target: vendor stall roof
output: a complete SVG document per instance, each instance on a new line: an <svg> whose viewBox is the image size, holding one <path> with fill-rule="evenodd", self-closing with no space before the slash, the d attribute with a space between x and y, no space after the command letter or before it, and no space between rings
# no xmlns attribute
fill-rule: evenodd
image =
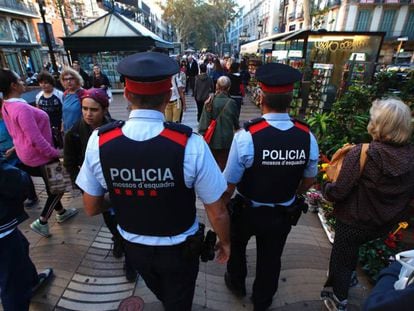
<svg viewBox="0 0 414 311"><path fill-rule="evenodd" d="M71 43L78 39L84 39L103 38L113 39L122 38L144 38L154 42L154 46L165 48L173 48L173 43L163 39L140 24L129 19L115 12L110 12L84 27L72 33L70 36L61 38L64 40L66 49L67 47L74 49ZM91 40L89 43L93 43Z"/></svg>
<svg viewBox="0 0 414 311"><path fill-rule="evenodd" d="M241 45L240 50L241 54L250 54L257 53L259 48L266 48L271 41L275 41L283 39L284 37L289 35L293 33L294 32L287 32L285 33L280 33L270 36Z"/></svg>

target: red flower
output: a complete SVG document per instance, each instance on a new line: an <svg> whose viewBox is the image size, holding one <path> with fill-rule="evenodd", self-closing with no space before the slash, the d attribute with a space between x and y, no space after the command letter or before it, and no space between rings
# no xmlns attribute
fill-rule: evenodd
<svg viewBox="0 0 414 311"><path fill-rule="evenodd" d="M390 234L389 236L384 242L389 248L394 249L398 246L397 245L395 241L395 238L393 234Z"/></svg>
<svg viewBox="0 0 414 311"><path fill-rule="evenodd" d="M398 231L395 235L396 242L397 241L401 241L403 237L403 233L402 231Z"/></svg>

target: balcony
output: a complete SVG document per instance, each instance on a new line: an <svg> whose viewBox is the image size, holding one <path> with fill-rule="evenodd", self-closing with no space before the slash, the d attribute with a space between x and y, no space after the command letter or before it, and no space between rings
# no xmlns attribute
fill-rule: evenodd
<svg viewBox="0 0 414 311"><path fill-rule="evenodd" d="M39 17L37 6L31 3L26 3L22 1L12 0L0 0L0 11L21 15L33 17Z"/></svg>

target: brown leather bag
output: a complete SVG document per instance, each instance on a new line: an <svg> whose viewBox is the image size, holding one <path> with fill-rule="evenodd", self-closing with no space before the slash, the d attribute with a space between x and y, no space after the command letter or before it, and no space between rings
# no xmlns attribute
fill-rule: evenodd
<svg viewBox="0 0 414 311"><path fill-rule="evenodd" d="M326 170L326 173L329 181L334 182L336 181L339 175L340 171L342 167L343 161L346 155L355 145L353 144L345 144L342 148L338 149L334 154ZM360 157L360 174L361 174L365 165L366 159L366 154L369 144L365 143L367 144L362 144L361 152Z"/></svg>

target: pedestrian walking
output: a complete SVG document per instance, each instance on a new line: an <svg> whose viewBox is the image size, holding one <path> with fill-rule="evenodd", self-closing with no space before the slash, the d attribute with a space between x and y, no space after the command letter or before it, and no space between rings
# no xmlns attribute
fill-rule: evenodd
<svg viewBox="0 0 414 311"><path fill-rule="evenodd" d="M83 87L84 89L88 89L91 88L91 85L89 76L87 72L81 68L80 62L78 60L74 60L72 63L72 68L79 73L82 78L84 82Z"/></svg>
<svg viewBox="0 0 414 311"><path fill-rule="evenodd" d="M165 110L165 121L169 122L181 123L182 114L186 109L186 105L184 91L185 86L182 83L180 78L179 73L173 75L171 83L172 85L171 92L171 96L168 104Z"/></svg>
<svg viewBox="0 0 414 311"><path fill-rule="evenodd" d="M189 55L187 58L187 68L186 73L187 77L186 92L188 95L188 90L191 89L191 95L194 95L194 89L195 77L199 74L199 70L198 63L194 60L193 56Z"/></svg>
<svg viewBox="0 0 414 311"><path fill-rule="evenodd" d="M84 190L85 211L89 216L103 212L104 195L107 189L119 223L118 230L127 242L125 250L134 267L143 278L150 289L164 305L165 310L191 310L192 303L199 264L199 250L201 238L195 207L196 193L204 204L209 219L220 240L216 245L218 261L222 263L227 261L229 254L229 231L228 214L221 197L226 187L225 181L217 167L207 146L200 136L193 134L191 128L177 123L164 123L163 113L171 97L172 76L179 71L177 63L164 54L155 52L146 52L132 55L119 62L117 69L126 79L125 97L131 104L130 118L125 122L118 122L102 127L91 135L86 152L85 159L77 179L78 186Z"/></svg>
<svg viewBox="0 0 414 311"><path fill-rule="evenodd" d="M107 118L107 111L109 104L109 99L105 91L100 88L92 88L84 92L82 99L82 119L77 122L65 135L64 157L64 165L68 172L73 183L74 183L79 173L80 169L85 157L85 153L89 137L95 129L99 127L114 121L114 120ZM106 225L112 235L113 245L112 253L115 258L121 258L124 252L123 240L116 227L117 223L114 211L110 210L102 213ZM127 280L132 282L136 280L136 273L125 258L125 267Z"/></svg>
<svg viewBox="0 0 414 311"><path fill-rule="evenodd" d="M212 120L216 120L216 127L210 142L209 141L209 146L214 157L221 170L223 171L226 165L227 160L230 148L235 131L239 129L239 121L238 117L239 113L235 101L229 96L229 92L231 84L230 80L227 76L223 76L218 79L216 87L216 93L209 103L205 104L199 124L199 133L204 136Z"/></svg>
<svg viewBox="0 0 414 311"><path fill-rule="evenodd" d="M242 92L242 78L239 72L239 63L232 61L230 67L229 66L229 71L226 75L230 78L231 84L231 86L229 92L230 97L236 102L236 104L238 111L238 116L240 115L241 107L243 99Z"/></svg>
<svg viewBox="0 0 414 311"><path fill-rule="evenodd" d="M362 144L357 145L346 154L339 176L335 182L328 182L323 186L322 191L325 198L334 203L334 214L336 218L335 233L335 239L331 253L328 277L322 290L321 296L329 310L346 310L349 286L357 264L359 247L369 241L385 235L392 230L393 226L407 216L410 201L414 199L414 148L410 143L412 128L410 108L398 99L375 100L370 110L370 121L367 128L373 139L366 152L366 162L361 172L360 163Z"/></svg>
<svg viewBox="0 0 414 311"><path fill-rule="evenodd" d="M300 72L287 65L272 63L260 67L257 71L256 77L262 90L260 97L263 114L262 118L249 121L242 130L236 133L234 137L224 175L228 183L227 198L231 197L236 190L236 196L230 202L231 218L231 253L225 276L225 284L236 296L246 296L245 280L247 273L246 247L250 237L255 236L257 247L256 272L253 288L252 299L255 311L267 310L272 303L272 299L277 290L281 264L281 257L288 234L300 215L301 211L296 196L305 193L315 180L318 161L318 147L315 139L306 124L292 119L287 112L292 100L293 83L301 79Z"/></svg>
<svg viewBox="0 0 414 311"><path fill-rule="evenodd" d="M52 133L53 143L56 148L63 148L63 135L62 118L63 92L62 92L54 87L54 80L51 74L45 71L38 74L38 81L42 89L36 96L36 106L44 111L48 114Z"/></svg>
<svg viewBox="0 0 414 311"><path fill-rule="evenodd" d="M207 67L205 64L201 64L200 67L200 74L196 77L195 81L194 92L194 97L196 101L197 107L197 122L199 122L203 109L205 101L206 101L211 93L213 93L214 88L213 84L213 80L207 75Z"/></svg>
<svg viewBox="0 0 414 311"><path fill-rule="evenodd" d="M38 274L34 265L29 256L29 242L21 232L17 226L27 219L28 215L24 210L23 203L30 189L30 177L23 171L11 165L0 155L0 297L4 311L28 311L31 298L36 291L49 280L53 274L53 270L49 268Z"/></svg>
<svg viewBox="0 0 414 311"><path fill-rule="evenodd" d="M17 74L7 69L0 69L0 90L3 94L4 98L2 109L2 114L7 128L13 140L17 155L23 163L22 169L32 176L41 176L45 184L48 197L39 218L32 222L30 226L33 231L45 237L50 237L48 221L54 209L57 213L55 218L60 224L78 213L77 208L64 209L60 201L62 194L53 194L50 192L45 165L59 159L59 151L53 147L49 118L46 112L30 105L21 98L21 94L25 91L24 83Z"/></svg>
<svg viewBox="0 0 414 311"><path fill-rule="evenodd" d="M16 148L14 147L13 140L9 133L7 129L4 121L2 115L1 109L3 103L1 98L0 100L0 157L3 157L5 161L9 164L18 167L22 167L24 165L17 156L16 152ZM24 204L24 207L28 208L32 208L37 204L39 200L36 192L35 187L31 178L29 178L29 189L27 199Z"/></svg>
<svg viewBox="0 0 414 311"><path fill-rule="evenodd" d="M81 107L81 98L84 91L82 87L84 82L82 78L78 72L68 67L63 70L60 76L60 80L65 89L63 97L63 110L62 108L63 128L65 134L76 122L80 120L82 116Z"/></svg>

